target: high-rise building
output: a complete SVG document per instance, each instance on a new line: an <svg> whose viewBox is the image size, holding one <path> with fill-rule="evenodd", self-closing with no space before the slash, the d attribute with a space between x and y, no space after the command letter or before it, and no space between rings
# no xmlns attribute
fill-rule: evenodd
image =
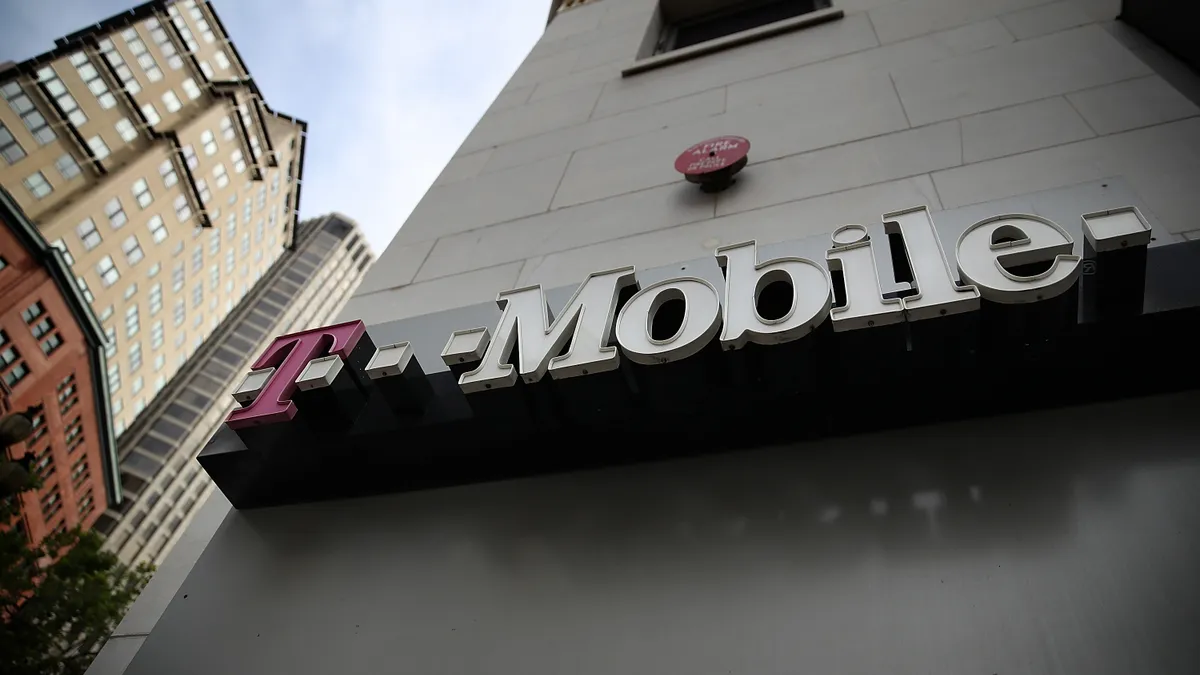
<svg viewBox="0 0 1200 675"><path fill-rule="evenodd" d="M195 458L235 404L231 392L251 364L275 336L327 324L333 320L371 265L372 255L356 223L343 215L335 214L300 222L291 245L198 348L195 356L178 371L120 439L120 475L124 497L118 508L110 509L96 524L96 529L108 538L104 546L130 565L146 561L160 565L214 486Z"/></svg>
<svg viewBox="0 0 1200 675"><path fill-rule="evenodd" d="M20 519L11 526L23 529L34 544L49 534L78 526L89 529L110 504L121 500L117 471L117 450L112 431L104 375L106 371L103 331L61 251L49 245L7 192L0 188L0 374L0 416L21 415L32 423L24 440L10 444L0 461L23 460L26 469L40 477L41 485L20 494ZM3 481L8 489L20 489L18 484L10 484L11 473Z"/></svg>
<svg viewBox="0 0 1200 675"><path fill-rule="evenodd" d="M81 289L89 294L109 341L107 378L116 433L122 434L292 241L297 223L306 124L270 109L209 2L155 0L55 41L55 49L0 70L0 180L48 240L66 254Z"/></svg>
<svg viewBox="0 0 1200 675"><path fill-rule="evenodd" d="M545 31L332 325L277 339L200 460L233 507L205 546L190 546L187 576L110 653L136 653L126 672L375 673L382 662L404 671L563 673L1147 672L1192 675L1197 650L1187 623L1200 611L1196 514L1200 514L1200 366L1193 337L1200 322L1200 112L1196 74L1117 16L1136 15L1112 0L568 0L552 2ZM1124 2L1175 13L1169 27L1189 26L1183 12L1149 0Z"/></svg>

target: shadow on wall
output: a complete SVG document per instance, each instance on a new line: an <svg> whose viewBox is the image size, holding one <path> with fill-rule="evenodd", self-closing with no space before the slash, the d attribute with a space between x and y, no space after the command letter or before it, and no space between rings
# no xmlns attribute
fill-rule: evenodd
<svg viewBox="0 0 1200 675"><path fill-rule="evenodd" d="M900 565L1004 552L1021 556L1072 542L1078 511L1120 510L1131 480L1147 468L1170 467L1169 476L1184 486L1200 486L1200 449L1189 447L1177 428L1169 434L1155 420L1183 420L1195 396L1150 400L1151 414L1131 419L1115 405L1062 410L847 438L828 442L355 500L247 511L239 514L277 559L348 547L370 536L414 543L412 548L445 556L449 565L457 557L485 560L488 573L533 581L553 569L567 581L593 584L630 578L632 565L651 577L670 579L669 571L686 565L693 584L697 573L728 580L727 570L832 573L883 558ZM1200 514L1200 490L1187 489L1184 496ZM562 452L586 439L562 439ZM336 523L356 522L352 535Z"/></svg>

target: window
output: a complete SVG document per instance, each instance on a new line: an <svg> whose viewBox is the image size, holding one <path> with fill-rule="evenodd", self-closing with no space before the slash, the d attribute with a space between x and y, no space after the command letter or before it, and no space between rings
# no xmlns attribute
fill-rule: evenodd
<svg viewBox="0 0 1200 675"><path fill-rule="evenodd" d="M133 304L126 310L126 318L127 338L132 338L140 331L140 322L137 304Z"/></svg>
<svg viewBox="0 0 1200 675"><path fill-rule="evenodd" d="M112 286L122 276L116 269L116 264L114 264L112 256L104 256L96 265L96 274L100 275L100 280L104 282L104 287Z"/></svg>
<svg viewBox="0 0 1200 675"><path fill-rule="evenodd" d="M161 268L161 264L156 262L148 269L147 274L147 278L154 278L160 272Z"/></svg>
<svg viewBox="0 0 1200 675"><path fill-rule="evenodd" d="M184 323L186 309L184 299L177 299L174 306L174 325L177 327Z"/></svg>
<svg viewBox="0 0 1200 675"><path fill-rule="evenodd" d="M114 230L122 227L128 221L119 198L113 197L105 206L105 212L111 226Z"/></svg>
<svg viewBox="0 0 1200 675"><path fill-rule="evenodd" d="M187 221L191 217L192 213L186 198L184 195L178 195L174 201L174 207L178 221L182 223Z"/></svg>
<svg viewBox="0 0 1200 675"><path fill-rule="evenodd" d="M244 201L243 216L243 224L249 225L250 221L252 217L252 200L248 198Z"/></svg>
<svg viewBox="0 0 1200 675"><path fill-rule="evenodd" d="M160 215L156 215L151 216L147 224L153 240L156 244L160 243L167 238L168 232L164 222Z"/></svg>
<svg viewBox="0 0 1200 675"><path fill-rule="evenodd" d="M152 103L145 103L141 105L141 109L145 117L148 124L152 126L159 124L161 122L161 118L156 109Z"/></svg>
<svg viewBox="0 0 1200 675"><path fill-rule="evenodd" d="M751 4L740 3L734 7L695 16L673 17L664 15L664 26L655 49L656 54L680 49L823 9L830 6L830 0L770 0Z"/></svg>
<svg viewBox="0 0 1200 675"><path fill-rule="evenodd" d="M116 72L123 85L125 91L132 95L138 94L142 90L135 77L119 52L117 52L114 44L110 39L106 38L100 41L100 51Z"/></svg>
<svg viewBox="0 0 1200 675"><path fill-rule="evenodd" d="M58 333L53 333L40 343L41 350L48 356L64 343Z"/></svg>
<svg viewBox="0 0 1200 675"><path fill-rule="evenodd" d="M156 283L151 288L149 292L149 311L151 316L157 315L162 308L163 299L161 283Z"/></svg>
<svg viewBox="0 0 1200 675"><path fill-rule="evenodd" d="M261 211L265 207L266 201L266 186L261 186L258 191L256 198L256 210Z"/></svg>
<svg viewBox="0 0 1200 675"><path fill-rule="evenodd" d="M60 493L57 486L52 491L43 497L40 501L41 508L43 515L43 520L48 521L61 510L62 505Z"/></svg>
<svg viewBox="0 0 1200 675"><path fill-rule="evenodd" d="M229 178L225 167L222 163L218 163L214 168L212 172L218 188L225 188L229 183Z"/></svg>
<svg viewBox="0 0 1200 675"><path fill-rule="evenodd" d="M220 121L219 126L223 140L232 141L235 136L235 131L231 120L229 116L223 116Z"/></svg>
<svg viewBox="0 0 1200 675"><path fill-rule="evenodd" d="M122 31L121 35L125 40L130 51L135 55L139 65L146 74L149 81L154 82L161 80L163 76L161 70L159 69L144 43L133 28L129 28Z"/></svg>
<svg viewBox="0 0 1200 675"><path fill-rule="evenodd" d="M251 242L250 239L250 234L248 231L243 233L242 239L241 252L242 256L244 257L249 254Z"/></svg>
<svg viewBox="0 0 1200 675"><path fill-rule="evenodd" d="M9 165L13 164L24 158L26 154L14 137L4 124L0 122L0 156L1 154ZM222 122L227 122L229 117L225 117Z"/></svg>
<svg viewBox="0 0 1200 675"><path fill-rule="evenodd" d="M142 376L139 376L134 379L131 385L131 395L138 395L144 387L144 380ZM144 408L143 400L139 399L135 401L134 410L136 414L140 413Z"/></svg>
<svg viewBox="0 0 1200 675"><path fill-rule="evenodd" d="M192 266L192 273L197 274L201 271L203 264L203 250L201 246L197 246L193 251Z"/></svg>
<svg viewBox="0 0 1200 675"><path fill-rule="evenodd" d="M47 317L30 325L31 332L35 339L39 339L51 332L54 328L53 320Z"/></svg>
<svg viewBox="0 0 1200 675"><path fill-rule="evenodd" d="M56 160L55 164L58 171L65 180L69 180L81 174L80 168L70 153L65 153Z"/></svg>
<svg viewBox="0 0 1200 675"><path fill-rule="evenodd" d="M136 372L142 366L142 359L140 342L135 342L130 346L129 351L130 372ZM137 394L141 387L136 387L136 381L135 383L135 388L132 393Z"/></svg>
<svg viewBox="0 0 1200 675"><path fill-rule="evenodd" d="M176 243L176 245L172 251L172 256L177 257L183 251L184 247L184 242L181 240Z"/></svg>
<svg viewBox="0 0 1200 675"><path fill-rule="evenodd" d="M165 365L166 358L165 355L160 353L155 357L154 364L154 368L155 372L159 372ZM156 395L162 389L165 384L165 376L160 375L156 378L155 387L155 391Z"/></svg>
<svg viewBox="0 0 1200 675"><path fill-rule="evenodd" d="M122 247L123 251L130 266L134 266L144 258L144 254L135 235L132 235L123 242Z"/></svg>
<svg viewBox="0 0 1200 675"><path fill-rule="evenodd" d="M144 24L162 54L167 60L168 66L173 70L179 70L183 65L183 61L178 52L174 44L170 39L167 33L161 26L159 22L155 17L147 20Z"/></svg>
<svg viewBox="0 0 1200 675"><path fill-rule="evenodd" d="M214 60L216 61L218 69L225 70L230 67L230 63L224 51L218 50L214 55Z"/></svg>
<svg viewBox="0 0 1200 675"><path fill-rule="evenodd" d="M179 261L175 265L172 271L172 282L173 292L179 292L182 287L183 287L185 278L185 270L183 262Z"/></svg>
<svg viewBox="0 0 1200 675"><path fill-rule="evenodd" d="M211 65L206 61L200 61L199 64L200 69L206 79L211 81L214 77L214 71Z"/></svg>
<svg viewBox="0 0 1200 675"><path fill-rule="evenodd" d="M27 96L16 82L8 82L0 87L0 92L13 111L20 116L27 129L40 145L44 145L56 139L56 135L45 118L36 108L31 99Z"/></svg>
<svg viewBox="0 0 1200 675"><path fill-rule="evenodd" d="M24 179L24 185L35 198L41 199L50 194L53 190L41 171L37 171Z"/></svg>
<svg viewBox="0 0 1200 675"><path fill-rule="evenodd" d="M205 154L209 156L215 155L218 149L213 132L207 129L202 132L200 138Z"/></svg>
<svg viewBox="0 0 1200 675"><path fill-rule="evenodd" d="M165 188L169 188L176 184L178 181L173 162L169 159L161 163L159 167L159 172Z"/></svg>
<svg viewBox="0 0 1200 675"><path fill-rule="evenodd" d="M44 307L38 300L21 312L21 317L27 324L44 313ZM40 336L35 334L35 338Z"/></svg>
<svg viewBox="0 0 1200 675"><path fill-rule="evenodd" d="M88 118L79 107L75 98L71 95L54 70L50 67L43 67L37 71L38 79L45 87L47 92L53 97L70 122L77 128L87 123Z"/></svg>
<svg viewBox="0 0 1200 675"><path fill-rule="evenodd" d="M219 287L219 276L220 272L219 265L214 264L210 268L210 291L217 291Z"/></svg>
<svg viewBox="0 0 1200 675"><path fill-rule="evenodd" d="M116 329L110 326L105 328L106 341L105 350L106 358L110 359L114 357L117 351L117 336Z"/></svg>
<svg viewBox="0 0 1200 675"><path fill-rule="evenodd" d="M273 174L271 185L271 196L277 196L279 189L281 172L276 170Z"/></svg>
<svg viewBox="0 0 1200 675"><path fill-rule="evenodd" d="M202 179L196 179L196 188L202 203L206 204L211 201L212 196L206 180Z"/></svg>
<svg viewBox="0 0 1200 675"><path fill-rule="evenodd" d="M243 154L240 150L234 150L231 156L232 157L235 173L242 174L246 168L246 163L244 159Z"/></svg>
<svg viewBox="0 0 1200 675"><path fill-rule="evenodd" d="M111 152L103 140L99 135L95 135L87 140L87 144L96 160L102 160L108 157Z"/></svg>
<svg viewBox="0 0 1200 675"><path fill-rule="evenodd" d="M138 289L137 283L132 283L126 290L123 296L124 299L127 300L131 299L136 293Z"/></svg>
<svg viewBox="0 0 1200 675"><path fill-rule="evenodd" d="M234 270L236 264L235 259L235 252L233 248L230 248L226 253L226 274L232 274Z"/></svg>
<svg viewBox="0 0 1200 675"><path fill-rule="evenodd" d="M130 142L137 138L139 134L138 130L134 126L128 119L129 118L121 117L115 124L115 129L124 141Z"/></svg>
<svg viewBox="0 0 1200 675"><path fill-rule="evenodd" d="M160 348L164 341L164 333L162 321L158 321L152 326L151 337L151 348L156 350Z"/></svg>
<svg viewBox="0 0 1200 675"><path fill-rule="evenodd" d="M91 250L100 244L102 240L100 235L92 218L87 218L77 225L76 230L77 234L84 245L86 250Z"/></svg>
<svg viewBox="0 0 1200 675"><path fill-rule="evenodd" d="M197 283L193 289L193 296L192 303L193 309L199 308L203 303L203 283Z"/></svg>
<svg viewBox="0 0 1200 675"><path fill-rule="evenodd" d="M197 328L201 326L203 322L203 317L202 313L197 313L193 320L193 327ZM202 336L198 335L194 338L193 351L200 346L202 340Z"/></svg>
<svg viewBox="0 0 1200 675"><path fill-rule="evenodd" d="M196 169L198 165L198 160L193 147L191 144L182 146L181 150L187 165L191 169Z"/></svg>
<svg viewBox="0 0 1200 675"><path fill-rule="evenodd" d="M22 360L19 350L9 342L8 336L0 329L0 369L3 373L2 379L10 388L23 379L29 374L28 368Z"/></svg>
<svg viewBox="0 0 1200 675"><path fill-rule="evenodd" d="M115 394L121 388L121 379L119 365L117 364L113 364L109 366L107 373L108 386L110 395ZM114 413L118 411L114 407Z"/></svg>
<svg viewBox="0 0 1200 675"><path fill-rule="evenodd" d="M201 90L192 78L187 78L182 83L182 87L189 99L193 100L201 96Z"/></svg>
<svg viewBox="0 0 1200 675"><path fill-rule="evenodd" d="M90 62L84 52L77 52L70 57L70 62L75 66L79 76L96 98L102 109L112 109L117 102L115 97L109 90L105 82L96 68Z"/></svg>
<svg viewBox="0 0 1200 675"><path fill-rule="evenodd" d="M153 197L148 186L147 181L143 178L138 178L133 185L131 191L139 205L143 209L149 206L153 201Z"/></svg>
<svg viewBox="0 0 1200 675"><path fill-rule="evenodd" d="M173 13L173 22L176 26L185 42L189 51L194 52L198 50L199 46L183 18L183 17ZM171 9L175 9L172 5Z"/></svg>
<svg viewBox="0 0 1200 675"><path fill-rule="evenodd" d="M216 255L220 249L221 237L221 230L218 228L213 228L210 232L210 242L209 255Z"/></svg>
<svg viewBox="0 0 1200 675"><path fill-rule="evenodd" d="M95 298L90 289L85 279L81 276L77 276L76 279L77 285L81 291L82 294L89 305L95 303Z"/></svg>
<svg viewBox="0 0 1200 675"><path fill-rule="evenodd" d="M173 90L167 90L162 96L161 98L168 112L173 113L177 112L181 109L182 105L180 100Z"/></svg>
<svg viewBox="0 0 1200 675"><path fill-rule="evenodd" d="M256 224L255 233L255 244L261 244L263 240L265 231L264 221L263 219L259 219Z"/></svg>

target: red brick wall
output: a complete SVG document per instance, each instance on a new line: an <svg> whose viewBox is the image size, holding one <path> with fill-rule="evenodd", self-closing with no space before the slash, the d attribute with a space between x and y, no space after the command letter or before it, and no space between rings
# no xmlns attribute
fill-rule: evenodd
<svg viewBox="0 0 1200 675"><path fill-rule="evenodd" d="M41 403L44 430L35 432L36 439L10 448L9 453L15 459L30 451L50 458L41 471L48 475L42 488L22 496L22 515L32 540L36 542L58 527L91 526L104 510L107 498L103 477L100 437L95 408L94 389L83 332L50 275L24 248L8 227L0 227L0 254L7 264L0 272L0 328L8 340L0 351L14 346L29 374L12 385L10 407L17 411ZM46 317L55 325L51 332L35 339L31 328ZM41 343L56 332L63 343L48 355L44 354ZM44 312L29 324L22 316L23 311L40 301ZM91 508L80 514L80 503L90 495ZM0 373L10 373L17 364L5 365L0 359ZM69 442L66 435L78 427L78 435ZM73 376L73 382L65 385L64 380ZM83 471L73 478L76 467ZM72 384L75 391L67 394Z"/></svg>

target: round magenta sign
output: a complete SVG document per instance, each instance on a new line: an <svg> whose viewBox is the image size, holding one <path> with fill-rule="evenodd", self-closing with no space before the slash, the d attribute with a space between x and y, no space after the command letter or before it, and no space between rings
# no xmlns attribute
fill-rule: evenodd
<svg viewBox="0 0 1200 675"><path fill-rule="evenodd" d="M750 148L750 142L746 138L735 136L722 136L707 140L692 146L683 152L675 161L675 169L686 176L699 176L723 170L745 161Z"/></svg>

